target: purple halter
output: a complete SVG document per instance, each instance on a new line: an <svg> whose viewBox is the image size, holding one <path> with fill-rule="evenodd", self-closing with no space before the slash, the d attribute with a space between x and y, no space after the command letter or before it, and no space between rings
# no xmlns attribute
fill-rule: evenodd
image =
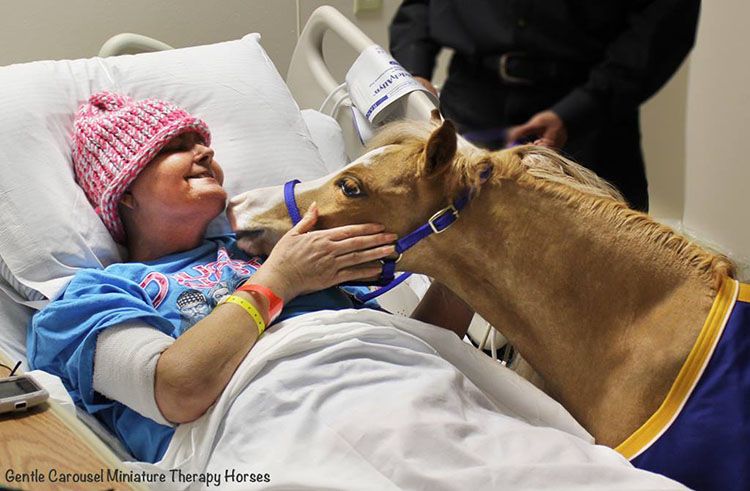
<svg viewBox="0 0 750 491"><path fill-rule="evenodd" d="M392 289L409 277L412 273L403 273L395 278L395 266L405 252L421 240L434 233L438 234L443 232L457 220L460 212L470 200L473 195L473 190L468 190L452 203L434 214L425 224L398 240L395 244L395 252L399 255L394 259L389 258L380 260L383 265L380 277L376 282L351 282L345 284L352 286L381 286L378 290L356 297L359 301L364 302L381 295ZM287 182L284 187L284 197L286 206L294 226L302 219L295 197L294 187L301 181L295 179ZM491 167L483 171L480 176L481 182L486 181L492 173Z"/></svg>

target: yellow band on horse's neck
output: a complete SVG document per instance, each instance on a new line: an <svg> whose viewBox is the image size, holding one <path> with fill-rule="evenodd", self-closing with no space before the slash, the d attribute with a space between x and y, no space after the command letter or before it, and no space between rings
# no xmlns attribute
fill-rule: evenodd
<svg viewBox="0 0 750 491"><path fill-rule="evenodd" d="M638 429L615 449L629 460L634 458L644 451L664 433L676 418L699 380L723 331L730 313L741 291L750 298L750 286L741 284L732 278L725 278L715 298L710 311L695 343L663 402L654 414Z"/></svg>

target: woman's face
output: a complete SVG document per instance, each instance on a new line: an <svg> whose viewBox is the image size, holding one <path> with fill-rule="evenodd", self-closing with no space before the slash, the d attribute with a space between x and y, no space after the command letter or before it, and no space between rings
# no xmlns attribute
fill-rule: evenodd
<svg viewBox="0 0 750 491"><path fill-rule="evenodd" d="M138 212L143 216L156 216L178 220L186 220L186 224L194 224L196 220L210 220L224 210L227 194L222 186L224 177L222 169L214 159L214 151L205 145L199 133L190 132L175 136L152 160L140 173L128 190Z"/></svg>

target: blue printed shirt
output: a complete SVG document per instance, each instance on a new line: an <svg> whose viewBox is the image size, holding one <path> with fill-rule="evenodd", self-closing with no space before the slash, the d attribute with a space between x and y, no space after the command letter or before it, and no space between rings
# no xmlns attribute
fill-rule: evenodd
<svg viewBox="0 0 750 491"><path fill-rule="evenodd" d="M163 456L174 432L173 428L158 423L141 415L120 402L108 399L93 390L93 364L98 334L106 328L133 321L147 324L175 339L210 313L218 302L251 276L263 262L262 257L249 257L238 248L233 235L205 240L198 248L142 263L116 263L104 269L87 269L79 271L59 297L32 318L28 339L28 358L31 366L59 376L76 404L95 416L122 441L134 457L143 461L156 462ZM356 288L331 288L295 298L285 306L277 322L303 313L327 309L338 309L366 307L379 308L375 301L362 304L353 299Z"/></svg>

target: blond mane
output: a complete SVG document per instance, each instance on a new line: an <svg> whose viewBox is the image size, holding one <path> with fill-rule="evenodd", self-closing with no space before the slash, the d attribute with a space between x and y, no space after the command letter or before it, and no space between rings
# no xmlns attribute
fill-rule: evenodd
<svg viewBox="0 0 750 491"><path fill-rule="evenodd" d="M453 163L448 189L459 190L469 187L480 188L479 173L487 165L494 165L492 180L513 179L522 185L556 197L568 205L577 207L583 215L603 217L617 229L637 231L646 243L657 248L669 251L680 261L706 276L717 290L725 277L735 277L735 265L725 255L709 251L645 214L628 208L622 196L613 186L590 170L545 147L527 145L504 151L492 152L477 147L459 137L458 151ZM427 140L435 126L428 122L400 121L385 126L369 144L368 148L397 144L403 146L404 158L419 158Z"/></svg>
<svg viewBox="0 0 750 491"><path fill-rule="evenodd" d="M646 243L662 250L668 250L684 264L688 265L707 277L717 290L725 277L734 277L736 268L735 264L724 255L707 249L675 231L671 228L656 221L646 214L630 209L618 191L591 171L547 148L531 146L524 146L515 150L521 165L526 166L527 174L538 179L529 183L536 189L557 195L568 203L575 204L584 215L603 217L618 230L636 230Z"/></svg>

